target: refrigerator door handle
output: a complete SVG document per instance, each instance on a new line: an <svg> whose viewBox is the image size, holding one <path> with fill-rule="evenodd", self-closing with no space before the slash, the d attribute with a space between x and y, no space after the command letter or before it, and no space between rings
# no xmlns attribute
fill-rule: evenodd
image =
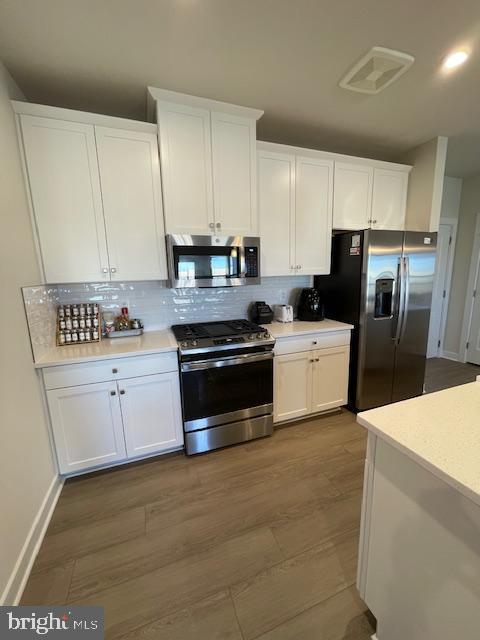
<svg viewBox="0 0 480 640"><path fill-rule="evenodd" d="M403 283L404 285L402 321L402 322L398 344L402 341L405 334L409 309L409 284L410 278L409 257L404 257L403 259L404 269L403 267L404 279Z"/></svg>
<svg viewBox="0 0 480 640"><path fill-rule="evenodd" d="M403 321L404 306L403 301L404 290L403 275L403 258L399 258L397 268L397 283L396 285L397 289L396 294L396 319L395 334L392 338L396 345L399 343Z"/></svg>

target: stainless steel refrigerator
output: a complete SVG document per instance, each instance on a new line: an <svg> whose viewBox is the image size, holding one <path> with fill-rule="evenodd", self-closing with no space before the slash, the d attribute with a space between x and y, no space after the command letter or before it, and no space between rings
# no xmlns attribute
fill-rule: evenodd
<svg viewBox="0 0 480 640"><path fill-rule="evenodd" d="M352 333L349 396L349 407L355 411L365 410L423 394L427 344L436 252L436 233L369 230L335 234L333 239L331 276L315 276L315 287L322 292L327 317L354 324L355 329Z"/></svg>

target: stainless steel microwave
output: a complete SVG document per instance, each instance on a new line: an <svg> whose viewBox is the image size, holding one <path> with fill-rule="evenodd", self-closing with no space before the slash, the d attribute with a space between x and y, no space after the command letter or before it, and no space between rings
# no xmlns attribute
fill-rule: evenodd
<svg viewBox="0 0 480 640"><path fill-rule="evenodd" d="M174 234L167 236L167 255L169 278L171 288L198 287L225 287L260 283L260 238L256 237L226 236L195 236Z"/></svg>

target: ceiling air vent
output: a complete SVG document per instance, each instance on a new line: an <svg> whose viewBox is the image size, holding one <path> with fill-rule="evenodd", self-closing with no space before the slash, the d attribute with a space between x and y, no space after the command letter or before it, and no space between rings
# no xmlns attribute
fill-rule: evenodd
<svg viewBox="0 0 480 640"><path fill-rule="evenodd" d="M414 57L405 53L381 47L373 47L345 76L338 85L343 88L362 93L375 94L381 91L401 76L414 63Z"/></svg>

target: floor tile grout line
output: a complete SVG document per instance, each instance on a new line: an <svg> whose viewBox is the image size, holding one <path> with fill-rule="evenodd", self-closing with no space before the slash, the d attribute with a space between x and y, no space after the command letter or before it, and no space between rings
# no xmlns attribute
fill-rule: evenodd
<svg viewBox="0 0 480 640"><path fill-rule="evenodd" d="M343 588L311 605L299 611L294 615L267 630L263 631L258 635L248 638L248 640L258 640L265 635L274 631L280 627L300 616L321 604L323 604L336 597L340 594L350 589L352 585L348 585L346 584Z"/></svg>
<svg viewBox="0 0 480 640"><path fill-rule="evenodd" d="M240 633L242 640L245 640L245 638L241 624L239 619L237 610L235 604L235 603L231 589L230 585L228 588L229 595L232 605L237 623Z"/></svg>

